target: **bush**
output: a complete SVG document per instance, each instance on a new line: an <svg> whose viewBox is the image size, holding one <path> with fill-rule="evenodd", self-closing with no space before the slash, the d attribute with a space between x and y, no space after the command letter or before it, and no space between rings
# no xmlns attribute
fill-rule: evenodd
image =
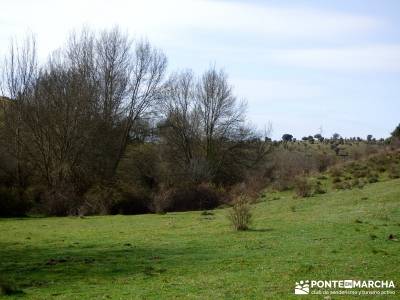
<svg viewBox="0 0 400 300"><path fill-rule="evenodd" d="M280 191L288 190L293 188L296 176L301 176L304 174L308 174L313 171L318 171L318 163L313 155L305 150L304 151L296 150L279 149L279 151L274 152L271 158L273 162L272 183L274 189Z"/></svg>
<svg viewBox="0 0 400 300"><path fill-rule="evenodd" d="M155 196L153 200L152 209L155 213L164 213L169 210L172 205L171 204L173 200L174 191L173 189L169 189L162 187L158 193Z"/></svg>
<svg viewBox="0 0 400 300"><path fill-rule="evenodd" d="M392 164L388 170L388 172L389 178L394 179L400 178L400 166L393 165Z"/></svg>
<svg viewBox="0 0 400 300"><path fill-rule="evenodd" d="M331 169L330 172L331 176L333 177L337 177L337 178L341 176L342 176L342 172L339 168L335 167Z"/></svg>
<svg viewBox="0 0 400 300"><path fill-rule="evenodd" d="M362 189L365 185L366 183L364 179L355 178L351 183L351 186L354 187Z"/></svg>
<svg viewBox="0 0 400 300"><path fill-rule="evenodd" d="M316 194L324 194L328 191L327 190L323 188L321 183L319 182L318 181L315 187L314 192Z"/></svg>
<svg viewBox="0 0 400 300"><path fill-rule="evenodd" d="M340 190L351 189L352 187L350 183L346 181L342 182L339 182L334 184L333 187L336 189Z"/></svg>
<svg viewBox="0 0 400 300"><path fill-rule="evenodd" d="M233 206L229 214L229 218L234 229L239 231L243 231L249 229L250 222L252 217L250 203L249 199L243 195L241 195L234 200Z"/></svg>
<svg viewBox="0 0 400 300"><path fill-rule="evenodd" d="M16 189L6 188L0 188L0 217L18 217L25 216L31 207L31 203L22 196L18 195L18 191Z"/></svg>
<svg viewBox="0 0 400 300"><path fill-rule="evenodd" d="M241 196L242 195L247 195L248 198L255 200L259 198L260 197L266 197L266 193L261 193L261 191L265 188L266 184L264 180L258 176L253 176L245 182L243 182L236 184L230 188L228 193L224 193L227 194L226 199L223 199L224 202L230 202L230 199L236 199L236 198Z"/></svg>
<svg viewBox="0 0 400 300"><path fill-rule="evenodd" d="M9 281L2 278L0 278L0 295L5 295L10 296L8 295L22 294L23 292L16 287L15 284Z"/></svg>
<svg viewBox="0 0 400 300"><path fill-rule="evenodd" d="M81 199L76 193L73 188L66 184L54 187L43 192L42 203L42 211L48 215L57 216L77 215L79 212L79 208L81 203Z"/></svg>
<svg viewBox="0 0 400 300"><path fill-rule="evenodd" d="M342 181L340 177L333 177L332 182L335 183L340 183Z"/></svg>
<svg viewBox="0 0 400 300"><path fill-rule="evenodd" d="M84 200L83 204L79 209L79 215L102 215L109 214L113 205L122 197L115 188L101 185L96 185L89 189L84 196Z"/></svg>
<svg viewBox="0 0 400 300"><path fill-rule="evenodd" d="M302 177L297 177L294 184L294 190L297 196L300 197L308 197L312 196L312 193L313 187L310 181L306 178L301 176Z"/></svg>
<svg viewBox="0 0 400 300"><path fill-rule="evenodd" d="M116 199L112 203L110 210L110 214L120 214L129 215L149 213L150 212L151 200L150 193L144 188L136 185L122 184L118 184L118 191L116 194Z"/></svg>
<svg viewBox="0 0 400 300"><path fill-rule="evenodd" d="M158 213L162 212L198 210L207 210L217 208L222 202L223 196L212 184L200 184L196 186L179 187L179 188L161 189L154 198L153 203L153 210Z"/></svg>
<svg viewBox="0 0 400 300"><path fill-rule="evenodd" d="M375 183L379 181L379 178L377 174L371 174L369 178L368 177L368 182L371 183Z"/></svg>

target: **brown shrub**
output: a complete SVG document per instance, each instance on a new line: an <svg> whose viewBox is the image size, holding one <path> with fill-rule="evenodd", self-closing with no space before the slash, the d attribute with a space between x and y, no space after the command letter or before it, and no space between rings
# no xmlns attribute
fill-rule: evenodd
<svg viewBox="0 0 400 300"><path fill-rule="evenodd" d="M224 196L214 185L205 183L194 186L187 186L176 188L165 188L161 189L154 198L153 203L153 208L155 212L179 211L200 210L206 210L215 208L223 202Z"/></svg>
<svg viewBox="0 0 400 300"><path fill-rule="evenodd" d="M332 177L338 177L342 176L342 172L343 174L342 170L337 167L333 167L335 168L331 168L329 172L330 173Z"/></svg>
<svg viewBox="0 0 400 300"><path fill-rule="evenodd" d="M230 211L228 216L234 229L239 231L243 231L249 229L249 226L251 222L252 217L250 203L249 199L243 195L241 195L235 199L232 209Z"/></svg>
<svg viewBox="0 0 400 300"><path fill-rule="evenodd" d="M29 200L24 197L20 197L18 190L11 188L0 187L0 217L18 217L25 216L29 209L31 208L32 204Z"/></svg>
<svg viewBox="0 0 400 300"><path fill-rule="evenodd" d="M42 205L42 209L46 214L54 216L58 216L77 215L79 212L79 204L81 199L73 189L67 185L63 185L61 186L55 187L47 190L43 192Z"/></svg>
<svg viewBox="0 0 400 300"><path fill-rule="evenodd" d="M274 189L281 191L291 189L294 185L294 181L295 177L304 174L309 174L310 172L318 170L318 163L316 159L312 155L308 155L306 152L285 150L279 149L282 151L275 153L273 158L274 162L274 167L272 177L273 181L272 185Z"/></svg>
<svg viewBox="0 0 400 300"><path fill-rule="evenodd" d="M302 176L297 176L294 184L294 188L295 194L299 197L308 197L312 196L313 186L312 184L306 177Z"/></svg>
<svg viewBox="0 0 400 300"><path fill-rule="evenodd" d="M79 209L79 215L102 215L109 214L113 205L121 199L121 195L114 187L110 187L101 185L95 185L90 189L86 192L83 198L84 200L82 204Z"/></svg>
<svg viewBox="0 0 400 300"><path fill-rule="evenodd" d="M394 164L389 167L388 172L389 178L393 179L400 178L400 166L396 165L395 166Z"/></svg>

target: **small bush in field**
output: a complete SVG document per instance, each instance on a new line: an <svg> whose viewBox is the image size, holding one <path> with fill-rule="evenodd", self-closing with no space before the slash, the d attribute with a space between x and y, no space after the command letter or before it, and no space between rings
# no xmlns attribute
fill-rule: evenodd
<svg viewBox="0 0 400 300"><path fill-rule="evenodd" d="M24 199L19 199L18 195L18 191L15 189L9 189L0 187L0 217L16 217L25 216L31 206L31 203Z"/></svg>
<svg viewBox="0 0 400 300"><path fill-rule="evenodd" d="M358 178L356 178L351 181L351 186L354 187L358 187L359 183L360 183L360 179Z"/></svg>
<svg viewBox="0 0 400 300"><path fill-rule="evenodd" d="M338 190L343 189L344 189L343 184L341 182L337 182L333 184L333 188Z"/></svg>
<svg viewBox="0 0 400 300"><path fill-rule="evenodd" d="M297 177L294 184L294 190L297 196L300 197L310 197L312 194L313 187L310 181L306 178L302 177Z"/></svg>
<svg viewBox="0 0 400 300"><path fill-rule="evenodd" d="M333 177L332 181L334 182L332 183L340 183L342 181L340 177Z"/></svg>
<svg viewBox="0 0 400 300"><path fill-rule="evenodd" d="M342 176L342 171L340 169L336 168L332 168L330 171L330 173L332 176L333 177L338 177Z"/></svg>
<svg viewBox="0 0 400 300"><path fill-rule="evenodd" d="M368 169L366 170L357 170L356 173L355 171L353 175L355 176L353 177L360 178L364 178L369 176L370 174L369 170Z"/></svg>
<svg viewBox="0 0 400 300"><path fill-rule="evenodd" d="M333 187L336 189L340 190L351 189L352 187L350 183L346 181L342 182L334 183Z"/></svg>
<svg viewBox="0 0 400 300"><path fill-rule="evenodd" d="M249 199L243 195L241 195L235 199L234 203L229 215L229 220L230 218L231 223L235 230L242 231L249 229L250 222L252 217L250 203L249 204Z"/></svg>
<svg viewBox="0 0 400 300"><path fill-rule="evenodd" d="M400 166L398 166L392 165L388 170L388 172L389 178L393 179L400 178Z"/></svg>
<svg viewBox="0 0 400 300"><path fill-rule="evenodd" d="M350 182L349 181L345 181L344 183L343 181L343 188L346 189L352 189L352 186Z"/></svg>
<svg viewBox="0 0 400 300"><path fill-rule="evenodd" d="M324 194L328 191L321 186L323 185L318 184L315 186L314 193L317 194Z"/></svg>
<svg viewBox="0 0 400 300"><path fill-rule="evenodd" d="M2 278L0 278L0 295L8 295L19 294L23 293L22 291L16 288L15 284L14 284L11 282Z"/></svg>
<svg viewBox="0 0 400 300"><path fill-rule="evenodd" d="M364 187L366 183L364 179L355 178L351 183L352 187L360 188L361 190Z"/></svg>
<svg viewBox="0 0 400 300"><path fill-rule="evenodd" d="M369 178L368 177L368 182L371 183L375 183L379 181L379 178L377 174L371 174Z"/></svg>
<svg viewBox="0 0 400 300"><path fill-rule="evenodd" d="M382 166L378 166L377 169L380 173L382 173L386 171L386 168L383 164Z"/></svg>

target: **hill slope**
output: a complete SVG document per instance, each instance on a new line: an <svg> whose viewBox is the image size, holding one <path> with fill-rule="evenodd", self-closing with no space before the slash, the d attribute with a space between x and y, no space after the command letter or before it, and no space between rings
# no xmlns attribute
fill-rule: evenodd
<svg viewBox="0 0 400 300"><path fill-rule="evenodd" d="M357 279L364 280L373 279L394 280L398 288L400 284L400 242L388 238L391 234L398 238L400 234L400 179L366 185L364 189L333 191L326 194L304 199L294 199L291 193L278 193L270 194L254 207L255 221L250 232L233 232L226 218L227 210L215 210L212 215L203 215L199 212L171 213L164 215L117 216L74 218L0 219L0 275L8 281L12 279L25 294L25 298L40 299L127 299L135 298L158 299L183 298L192 299L263 299L268 298L285 299L298 298L293 294L295 281L307 279ZM321 296L308 296L312 299L321 299Z"/></svg>

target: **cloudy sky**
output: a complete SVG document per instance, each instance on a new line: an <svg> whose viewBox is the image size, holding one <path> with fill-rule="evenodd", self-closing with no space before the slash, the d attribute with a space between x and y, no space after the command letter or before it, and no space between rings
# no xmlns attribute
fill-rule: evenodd
<svg viewBox="0 0 400 300"><path fill-rule="evenodd" d="M21 39L28 33L34 33L37 37L40 56L43 60L50 52L63 44L68 33L85 25L97 29L107 28L118 25L137 38L145 37L156 46L162 48L168 57L170 71L186 68L201 72L212 65L222 68L228 73L238 96L247 100L249 119L261 129L270 121L273 126L273 137L278 138L284 133L290 133L297 137L316 133L322 128L325 137L337 132L345 136L365 136L370 133L377 137L387 137L400 121L400 0L339 0L335 1L287 0L256 1L192 0L146 0L140 1L104 0L0 0L0 56L4 54L12 37Z"/></svg>

